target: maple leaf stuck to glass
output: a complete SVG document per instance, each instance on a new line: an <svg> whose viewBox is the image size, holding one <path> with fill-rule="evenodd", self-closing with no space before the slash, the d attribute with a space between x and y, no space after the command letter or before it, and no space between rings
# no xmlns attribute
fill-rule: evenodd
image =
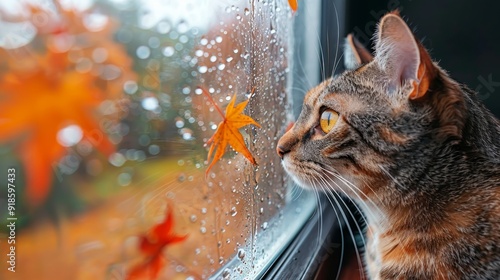
<svg viewBox="0 0 500 280"><path fill-rule="evenodd" d="M235 94L226 108L226 114L224 114L214 101L209 93L202 88L200 88L214 106L223 119L219 124L215 134L207 141L206 145L211 145L207 157L207 161L210 162L210 158L213 158L206 171L207 176L209 171L224 154L226 150L227 145L229 145L237 152L243 154L253 165L257 164L251 153L246 146L242 135L239 131L240 128L252 124L260 128L259 124L249 116L243 114L243 111L250 100L247 100L240 103L235 106L236 94Z"/></svg>

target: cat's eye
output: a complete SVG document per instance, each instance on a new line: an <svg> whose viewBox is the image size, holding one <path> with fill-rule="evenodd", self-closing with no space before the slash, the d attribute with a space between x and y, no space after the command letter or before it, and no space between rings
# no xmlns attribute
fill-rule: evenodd
<svg viewBox="0 0 500 280"><path fill-rule="evenodd" d="M336 123L338 119L338 113L333 110L329 109L326 109L326 110L322 112L319 123L320 123L320 127L321 129L324 133L328 133L332 130Z"/></svg>

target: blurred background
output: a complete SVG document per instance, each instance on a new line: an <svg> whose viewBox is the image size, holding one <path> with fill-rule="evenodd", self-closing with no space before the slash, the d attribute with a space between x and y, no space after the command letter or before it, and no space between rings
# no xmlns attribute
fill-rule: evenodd
<svg viewBox="0 0 500 280"><path fill-rule="evenodd" d="M314 208L314 196L289 188L274 147L290 119L288 100L289 60L292 12L287 1L261 2L238 0L205 1L105 0L1 0L0 5L0 232L0 279L206 279L215 273L236 279L259 274L292 239ZM237 104L250 99L245 111L262 126L247 126L239 130L245 143L258 165L253 165L245 157L229 149L207 174L207 142L215 133L223 119L218 109L223 112L233 96ZM7 270L11 243L4 242L15 235L15 274ZM15 231L6 227L15 220Z"/></svg>

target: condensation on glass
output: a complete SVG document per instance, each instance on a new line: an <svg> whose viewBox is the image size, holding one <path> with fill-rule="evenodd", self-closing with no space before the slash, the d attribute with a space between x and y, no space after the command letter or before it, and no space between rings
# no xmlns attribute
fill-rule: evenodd
<svg viewBox="0 0 500 280"><path fill-rule="evenodd" d="M279 254L299 230L314 208L314 201L309 193L291 188L275 150L276 143L291 120L289 101L291 63L289 59L293 16L286 1L251 0L197 1L112 0L104 1L33 1L28 5L1 3L0 32L5 32L0 41L0 59L10 57L41 69L55 69L55 74L42 74L34 80L34 87L10 86L0 96L8 99L10 94L24 94L24 90L39 90L36 100L51 92L50 83L62 97L71 94L74 98L55 100L50 112L62 112L52 119L31 120L54 133L52 142L44 142L47 149L52 147L60 152L49 161L40 164L51 164L45 171L50 173L47 196L38 196L37 211L33 211L29 200L20 198L18 214L25 222L17 230L19 270L16 275L21 279L53 279L55 274L67 279L125 279L130 272L151 260L152 255L141 247L141 240L173 212L170 226L171 235L186 236L177 242L167 242L160 248L162 261L157 279L251 279L258 276ZM257 161L255 166L242 155L229 149L207 174L207 141L214 135L222 118L206 93L223 112L234 95L237 103L250 100L244 112L260 124L261 128L251 125L240 129L246 145ZM18 194L25 196L35 189L24 176L32 176L30 164L19 150L27 147L43 150L33 138L37 129L19 121L25 134L14 136L0 134L0 167L13 166L19 169L18 183L26 185ZM32 79L34 74L12 62L1 64L2 87L8 77L18 75ZM95 127L80 119L72 110L86 115L95 122ZM43 104L31 104L33 110L50 110ZM21 99L23 104L11 103L20 108L28 106L30 99ZM61 91L59 85L67 85L71 92ZM12 117L1 113L0 120ZM89 101L88 95L99 95ZM0 243L3 252L6 243Z"/></svg>

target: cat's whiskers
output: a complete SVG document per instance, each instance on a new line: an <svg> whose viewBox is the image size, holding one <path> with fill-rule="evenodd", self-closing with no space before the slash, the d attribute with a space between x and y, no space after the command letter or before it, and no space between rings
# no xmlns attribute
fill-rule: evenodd
<svg viewBox="0 0 500 280"><path fill-rule="evenodd" d="M339 261L339 266L341 266L344 257L345 249L344 245L345 241L344 233L341 229L340 233L341 235L341 247L342 245L341 253ZM317 186L316 183L311 184L314 188L316 193L318 193L317 189L318 189L322 190L325 194L325 191L323 187L320 182L318 182L315 177L313 181L318 183L318 185ZM341 220L339 215L338 214L337 210L329 196L327 195L326 197L328 200L333 209L338 221L340 221ZM341 269L339 267L336 278L337 279L339 278ZM318 195L318 200L319 198L319 193Z"/></svg>
<svg viewBox="0 0 500 280"><path fill-rule="evenodd" d="M379 165L380 169L389 176L392 181L394 181L395 184L402 188L404 188L404 186L399 182L398 181L394 176L381 165Z"/></svg>
<svg viewBox="0 0 500 280"><path fill-rule="evenodd" d="M318 205L319 225L318 231L318 235L316 239L317 240L317 244L316 248L320 248L322 243L321 240L323 233L323 220L322 211L323 213L320 196L318 191L314 186L315 186L314 182L309 179L307 179L307 180L311 186L313 186L313 191L316 197L316 200Z"/></svg>
<svg viewBox="0 0 500 280"><path fill-rule="evenodd" d="M371 211L373 211L373 208L368 206L367 201L377 210L377 217L381 217L384 219L386 218L381 214L383 213L375 202L355 185L351 182L335 171L331 171L323 167L322 167L324 171L338 179L356 195L359 199L361 203L363 203L367 211L365 211L367 215L372 215L374 218L374 214L370 212ZM367 199L362 199L359 193L363 195ZM380 199L376 194L375 192L375 194L380 201ZM336 185L340 188L341 190L340 186ZM348 196L347 193L346 196Z"/></svg>
<svg viewBox="0 0 500 280"><path fill-rule="evenodd" d="M332 205L332 207L336 213L335 207L333 207L333 204L329 197L333 198L335 202L338 206L343 218L346 223L349 233L353 242L356 255L358 263L360 268L364 267L361 259L361 255L357 247L353 229L352 229L345 212L340 205L339 201L340 200L343 204L352 218L359 232L362 233L362 232L356 220L354 215L345 202L335 190L328 185L328 181L322 176L318 176L324 184L319 183L320 188L326 193L331 195L327 197ZM360 269L360 279L365 279L364 273L362 269ZM366 242L363 235L361 235L362 239L362 244L366 249ZM336 197L337 196L339 200Z"/></svg>

